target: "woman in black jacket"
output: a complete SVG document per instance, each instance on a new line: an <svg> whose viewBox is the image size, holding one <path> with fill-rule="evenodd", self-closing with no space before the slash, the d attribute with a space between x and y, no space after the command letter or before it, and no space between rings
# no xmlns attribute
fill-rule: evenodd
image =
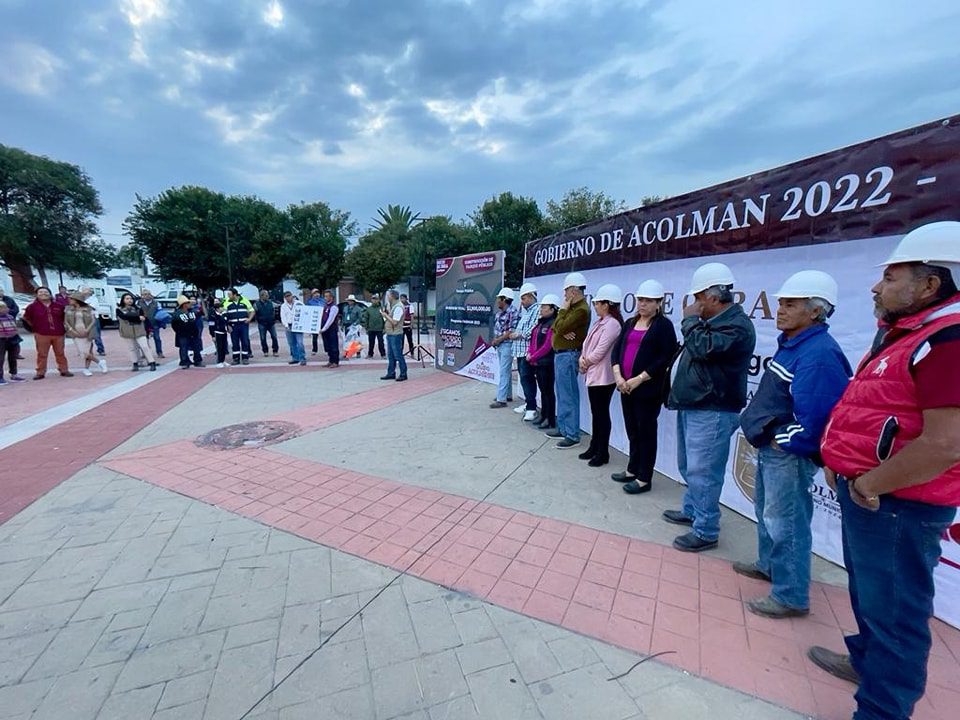
<svg viewBox="0 0 960 720"><path fill-rule="evenodd" d="M636 294L637 314L624 323L622 332L612 351L613 372L617 388L620 392L624 420L629 442L629 459L626 472L615 473L610 477L615 481L624 483L623 490L631 495L650 491L657 450L657 421L664 398L665 379L671 362L675 356L678 345L673 323L662 314L663 287L658 281L648 280L641 284Z"/></svg>

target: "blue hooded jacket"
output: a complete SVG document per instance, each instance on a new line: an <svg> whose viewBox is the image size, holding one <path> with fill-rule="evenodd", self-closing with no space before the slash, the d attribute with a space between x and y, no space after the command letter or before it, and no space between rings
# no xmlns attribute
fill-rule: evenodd
<svg viewBox="0 0 960 720"><path fill-rule="evenodd" d="M785 451L819 461L820 441L831 411L842 395L853 373L850 365L835 339L830 335L827 323L819 323L788 339L782 333L778 339L778 348L763 376L754 397L741 415L740 424L746 438L755 447L762 447L774 441Z"/></svg>

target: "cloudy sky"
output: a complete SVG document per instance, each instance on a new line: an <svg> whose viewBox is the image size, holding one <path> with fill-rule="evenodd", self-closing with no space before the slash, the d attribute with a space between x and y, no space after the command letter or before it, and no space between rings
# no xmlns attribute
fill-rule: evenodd
<svg viewBox="0 0 960 720"><path fill-rule="evenodd" d="M151 195L181 184L199 184L224 191L257 195L279 205L319 199L349 211L365 228L379 206L406 204L422 214L464 217L487 198L506 189L544 202L584 184L635 206L644 194L677 194L960 112L960 3L955 0L805 0L799 2L684 0L192 0L0 0L0 142L81 165L93 177L106 209L100 224L106 239L122 243L121 224L137 193Z"/></svg>

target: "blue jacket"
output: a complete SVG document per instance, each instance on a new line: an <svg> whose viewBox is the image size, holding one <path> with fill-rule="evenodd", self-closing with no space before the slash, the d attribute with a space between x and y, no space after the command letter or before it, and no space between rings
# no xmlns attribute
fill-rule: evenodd
<svg viewBox="0 0 960 720"><path fill-rule="evenodd" d="M778 339L778 350L772 358L750 403L741 415L740 424L746 438L754 447L762 447L774 441L785 451L819 461L820 440L831 412L843 393L853 373L849 362L832 336L826 323L819 323L788 340L782 333Z"/></svg>

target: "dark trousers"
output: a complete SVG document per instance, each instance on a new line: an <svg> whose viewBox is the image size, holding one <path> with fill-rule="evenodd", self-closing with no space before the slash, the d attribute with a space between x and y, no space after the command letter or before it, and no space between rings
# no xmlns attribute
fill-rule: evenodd
<svg viewBox="0 0 960 720"><path fill-rule="evenodd" d="M193 357L193 364L196 366L200 366L203 364L202 359L203 350L202 333L199 333L190 340L190 347Z"/></svg>
<svg viewBox="0 0 960 720"><path fill-rule="evenodd" d="M625 427L629 442L629 458L627 468L627 473L636 477L642 485L652 480L658 444L657 420L661 410L660 399L641 398L630 394L621 394L621 403Z"/></svg>
<svg viewBox="0 0 960 720"><path fill-rule="evenodd" d="M592 431L589 449L593 451L594 456L603 460L609 460L609 443L612 424L610 416L610 403L616 386L612 385L591 386L587 387L592 420Z"/></svg>
<svg viewBox="0 0 960 720"><path fill-rule="evenodd" d="M179 352L180 366L187 366L191 365L191 353L193 357L192 364L198 366L202 365L202 340L197 336L186 337L181 336L176 338L176 342Z"/></svg>
<svg viewBox="0 0 960 720"><path fill-rule="evenodd" d="M332 364L339 364L339 341L337 328L334 326L322 334L324 351L328 357L328 361Z"/></svg>
<svg viewBox="0 0 960 720"><path fill-rule="evenodd" d="M312 342L312 353L317 355L318 349L318 344L319 334L311 334Z"/></svg>
<svg viewBox="0 0 960 720"><path fill-rule="evenodd" d="M0 379L3 379L3 367L5 362L11 376L17 375L18 369L18 365L17 361L19 352L20 344L13 337L9 338L4 338L0 337Z"/></svg>
<svg viewBox="0 0 960 720"><path fill-rule="evenodd" d="M542 418L548 421L550 426L556 426L556 411L555 378L553 359L548 357L534 366L536 380L540 393L540 413Z"/></svg>
<svg viewBox="0 0 960 720"><path fill-rule="evenodd" d="M517 360L518 371L520 383L525 397L526 410L531 411L537 411L537 383L536 374L533 366L523 357L519 357Z"/></svg>
<svg viewBox="0 0 960 720"><path fill-rule="evenodd" d="M251 352L249 334L249 325L243 321L232 325L230 329L231 341L231 348L234 362L246 361L250 358Z"/></svg>
<svg viewBox="0 0 960 720"><path fill-rule="evenodd" d="M228 351L227 338L226 334L216 333L214 337L216 352L217 363L220 364L224 363Z"/></svg>
<svg viewBox="0 0 960 720"><path fill-rule="evenodd" d="M861 678L855 697L858 705L853 720L907 720L924 693L927 676L927 663L932 642L929 625L933 610L934 587L933 572L940 559L940 538L953 521L955 508L899 499L889 495L881 496L879 510L873 512L856 505L850 497L847 481L839 479L837 490L842 516L842 539L851 603L859 633L845 638L852 665Z"/></svg>
<svg viewBox="0 0 960 720"><path fill-rule="evenodd" d="M278 354L279 348L278 338L275 323L266 324L258 323L258 331L260 340L261 350L265 356L268 352L267 334L271 339L271 347L274 354Z"/></svg>
<svg viewBox="0 0 960 720"><path fill-rule="evenodd" d="M374 350L375 341L378 346L379 353L381 358L384 358L386 355L384 343L384 336L383 331L368 331L368 338L369 344L368 357L373 358Z"/></svg>
<svg viewBox="0 0 960 720"><path fill-rule="evenodd" d="M412 357L414 349L413 334L412 327L403 327L403 338L409 346L409 351L407 351Z"/></svg>

